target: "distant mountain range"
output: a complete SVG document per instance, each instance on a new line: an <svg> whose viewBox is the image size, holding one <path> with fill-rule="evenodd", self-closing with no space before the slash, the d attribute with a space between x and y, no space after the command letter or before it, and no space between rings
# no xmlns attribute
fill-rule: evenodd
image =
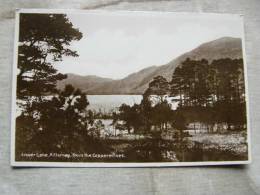
<svg viewBox="0 0 260 195"><path fill-rule="evenodd" d="M190 51L176 58L168 63L164 65L158 66L152 66L141 70L135 73L133 73L122 79L116 80L94 76L81 76L73 74L67 74L68 78L58 82L57 86L60 90L67 84L71 84L75 87L80 89L88 94L129 94L143 94L149 83L155 76L159 75L163 76L169 81L176 67L183 61L187 58L198 60L203 58L208 60L210 62L215 59L224 58L228 58L235 59L242 58L242 43L240 38L224 37L216 40L205 43Z"/></svg>

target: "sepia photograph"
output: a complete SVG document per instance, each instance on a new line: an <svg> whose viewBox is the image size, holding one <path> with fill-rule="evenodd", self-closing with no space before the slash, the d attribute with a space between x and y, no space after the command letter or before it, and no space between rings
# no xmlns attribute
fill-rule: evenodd
<svg viewBox="0 0 260 195"><path fill-rule="evenodd" d="M234 164L246 164L251 163L246 64L244 42L243 16L234 14L122 11L40 10L21 9L16 12L16 24L13 72L11 162L11 166L71 166L94 167L117 166L121 167L156 166L188 166Z"/></svg>

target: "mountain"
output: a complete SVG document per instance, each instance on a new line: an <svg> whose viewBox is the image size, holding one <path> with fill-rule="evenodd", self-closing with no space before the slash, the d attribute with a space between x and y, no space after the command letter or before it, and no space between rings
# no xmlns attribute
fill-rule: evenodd
<svg viewBox="0 0 260 195"><path fill-rule="evenodd" d="M242 43L240 38L224 37L202 44L196 48L180 56L175 59L164 65L158 66L152 66L144 69L138 72L131 74L124 78L119 80L115 80L93 76L85 76L85 77L69 74L68 78L63 81L61 80L63 87L65 83L70 83L76 87L81 89L88 94L142 94L148 86L150 81L156 76L160 75L165 77L169 81L176 67L181 64L181 62L188 58L196 60L204 58L210 62L215 59L224 58L229 58L233 59L242 58ZM58 85L60 89L60 82Z"/></svg>
<svg viewBox="0 0 260 195"><path fill-rule="evenodd" d="M183 61L187 58L189 58L195 60L206 59L210 62L214 60L215 59L224 58L228 58L235 59L242 58L242 43L240 38L223 37L219 39L209 42L203 44L194 49L189 52L185 53L184 54L169 62L168 64L161 66L159 72L158 70L158 75L162 75L168 79L170 79L175 68Z"/></svg>
<svg viewBox="0 0 260 195"><path fill-rule="evenodd" d="M58 82L57 83L57 87L58 89L62 89L64 88L66 84L70 84L74 86L76 88L78 88L84 91L86 91L86 89L91 90L98 86L98 85L112 81L113 81L113 79L105 78L100 77L92 75L86 76L82 76L74 74L69 73L68 75L67 73L67 78Z"/></svg>
<svg viewBox="0 0 260 195"><path fill-rule="evenodd" d="M107 82L97 86L96 87L91 89L85 90L88 94L141 94L144 92L142 91L137 88L140 84L144 82L144 78L149 78L148 82L152 79L149 79L154 77L151 77L158 68L159 67L153 66L144 69L140 71L129 75L123 79Z"/></svg>

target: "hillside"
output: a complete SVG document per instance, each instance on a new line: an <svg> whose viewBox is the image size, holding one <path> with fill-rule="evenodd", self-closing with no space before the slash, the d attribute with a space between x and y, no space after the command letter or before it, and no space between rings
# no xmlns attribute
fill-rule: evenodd
<svg viewBox="0 0 260 195"><path fill-rule="evenodd" d="M59 89L63 89L64 88L66 84L71 84L75 87L84 90L82 91L86 91L86 89L91 90L99 85L112 81L113 81L113 79L105 78L100 77L92 75L88 76L82 76L74 74L69 73L68 75L67 73L67 78L63 80L58 82L57 84L57 88Z"/></svg>
<svg viewBox="0 0 260 195"><path fill-rule="evenodd" d="M74 75L69 74L68 78L60 83L59 84L59 89L66 83L70 83L76 87L80 88L85 92L89 94L142 94L148 86L149 82L157 75L161 75L168 79L169 81L176 67L183 61L187 58L194 59L206 59L210 62L215 59L224 58L229 58L233 59L242 58L242 48L241 39L239 38L224 37L210 42L205 43L201 45L189 52L183 54L175 59L164 65L158 66L152 66L144 69L138 72L131 74L124 78L119 80L115 80L102 78L94 76L85 76L85 77Z"/></svg>

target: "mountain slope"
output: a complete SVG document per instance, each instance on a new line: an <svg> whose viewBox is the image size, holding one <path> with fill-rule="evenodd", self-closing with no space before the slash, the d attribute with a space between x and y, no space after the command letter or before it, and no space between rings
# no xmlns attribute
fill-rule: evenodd
<svg viewBox="0 0 260 195"><path fill-rule="evenodd" d="M66 84L70 84L74 86L76 88L78 88L84 91L87 89L90 90L104 83L106 83L114 80L108 78L104 78L92 75L88 76L82 76L74 74L69 73L68 75L67 73L67 78L63 80L58 82L57 84L57 88L59 89L63 89L64 88Z"/></svg>
<svg viewBox="0 0 260 195"><path fill-rule="evenodd" d="M145 78L153 78L151 75L155 74L153 73L159 68L155 66L153 66L144 69L136 73L131 74L126 77L126 78L109 82L99 85L94 88L86 90L85 91L89 93L87 94L140 94L144 91L139 91L135 90L135 87L139 86L141 82L142 83L144 79ZM149 81L152 79L149 79L148 83Z"/></svg>
<svg viewBox="0 0 260 195"><path fill-rule="evenodd" d="M140 71L129 75L125 78L118 80L100 79L99 77L88 79L89 76L83 77L84 81L74 80L72 84L89 94L142 94L148 86L150 81L156 76L159 75L164 76L169 81L176 67L181 64L181 62L188 58L197 60L202 58L206 59L210 62L215 59L224 58L229 58L233 59L242 58L242 46L240 38L224 37L219 39L209 42L203 44L189 52L186 53L180 56L166 64L161 66L152 66L144 69ZM72 81L67 79L66 79L63 83L68 83Z"/></svg>
<svg viewBox="0 0 260 195"><path fill-rule="evenodd" d="M139 86L135 88L136 93L137 92L141 92L141 93L147 88L149 83L152 79L154 77L158 75L164 76L167 80L170 80L174 71L177 66L181 64L186 58L194 59L195 60L206 59L210 62L214 60L215 59L224 58L228 58L235 59L242 58L242 43L240 38L223 37L219 39L209 42L203 44L189 52L185 53L184 54L169 62L168 64L160 66L158 68L154 73L150 75L150 78L146 78L147 83L143 83Z"/></svg>

